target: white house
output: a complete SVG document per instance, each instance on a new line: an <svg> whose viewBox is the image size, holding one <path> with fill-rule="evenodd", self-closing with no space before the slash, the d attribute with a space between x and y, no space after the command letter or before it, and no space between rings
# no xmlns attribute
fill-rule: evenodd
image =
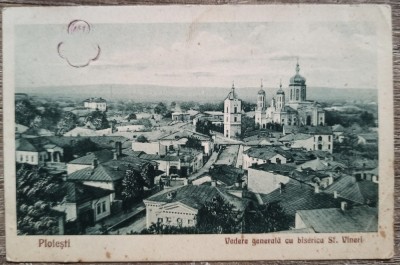
<svg viewBox="0 0 400 265"><path fill-rule="evenodd" d="M132 143L132 150L135 151L141 151L147 153L145 154L164 155L167 153L167 147L159 142L158 141L150 142L143 142L145 143L135 141L133 142Z"/></svg>
<svg viewBox="0 0 400 265"><path fill-rule="evenodd" d="M207 202L209 202L216 198L216 196L220 196L225 200L234 205L234 210L243 211L246 206L244 201L237 197L226 192L222 189L217 187L204 185L187 185L172 189L164 190L144 200L146 207L146 227L148 228L153 224L162 224L181 227L193 227L196 225L198 210Z"/></svg>
<svg viewBox="0 0 400 265"><path fill-rule="evenodd" d="M332 153L333 149L333 136L331 135L319 134L313 135L302 133L297 133L293 134L288 134L278 140L287 147L296 148L303 148L309 151L317 150L322 151L326 151Z"/></svg>
<svg viewBox="0 0 400 265"><path fill-rule="evenodd" d="M212 153L214 147L214 143L211 137L210 137L206 135L195 132L194 132L186 130L183 131L179 131L160 138L159 141L160 144L168 147L168 150L172 149L177 150L184 146L190 137L192 137L199 140L200 141L203 148L203 153L208 156Z"/></svg>
<svg viewBox="0 0 400 265"><path fill-rule="evenodd" d="M104 99L100 97L101 98L89 98L83 101L84 107L93 110L106 111L107 109L107 101Z"/></svg>
<svg viewBox="0 0 400 265"><path fill-rule="evenodd" d="M285 164L291 161L291 155L278 147L254 147L250 148L243 152L242 158L243 160L243 169L247 169L253 165L258 164L258 165L266 163L281 164Z"/></svg>
<svg viewBox="0 0 400 265"><path fill-rule="evenodd" d="M257 193L267 194L273 192L273 191L282 187L281 185L288 183L290 179L289 176L290 172L294 171L295 167L287 165L281 164L261 164L263 165L258 165L248 168L248 190Z"/></svg>
<svg viewBox="0 0 400 265"><path fill-rule="evenodd" d="M132 132L143 131L145 127L146 126L138 124L134 124L127 122L129 123L121 123L116 125L115 127L118 132Z"/></svg>
<svg viewBox="0 0 400 265"><path fill-rule="evenodd" d="M110 198L113 191L96 187L85 185L80 183L66 182L64 184L67 191L67 195L63 203L54 207L54 209L65 213L67 222L76 220L85 221L89 223L87 224L92 224L110 215L111 213L111 203Z"/></svg>
<svg viewBox="0 0 400 265"><path fill-rule="evenodd" d="M63 149L55 144L44 138L39 137L37 138L21 138L16 140L16 150L15 154L17 163L26 163L32 165L41 165L47 162L61 162L63 158Z"/></svg>

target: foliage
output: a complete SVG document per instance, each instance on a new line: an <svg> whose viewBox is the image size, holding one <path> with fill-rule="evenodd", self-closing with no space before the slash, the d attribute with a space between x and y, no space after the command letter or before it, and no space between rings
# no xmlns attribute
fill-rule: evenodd
<svg viewBox="0 0 400 265"><path fill-rule="evenodd" d="M67 162L72 160L77 156L79 157L85 155L89 152L91 152L96 151L100 149L98 145L92 141L91 140L90 138L84 138L72 143L71 145L65 146L64 147L64 160Z"/></svg>
<svg viewBox="0 0 400 265"><path fill-rule="evenodd" d="M59 233L58 226L58 218L51 215L51 207L62 200L66 194L62 186L62 180L47 173L44 169L24 164L18 164L16 169L17 211L17 224L18 234L39 235L50 235Z"/></svg>
<svg viewBox="0 0 400 265"><path fill-rule="evenodd" d="M203 148L200 140L192 136L190 137L188 137L188 139L185 145L188 148L192 148L197 150L201 150Z"/></svg>
<svg viewBox="0 0 400 265"><path fill-rule="evenodd" d="M257 104L252 102L242 101L242 109L246 112L252 111L256 109L254 108L256 108Z"/></svg>
<svg viewBox="0 0 400 265"><path fill-rule="evenodd" d="M204 121L198 120L195 128L196 132L201 133L207 135L211 135L210 130L212 129L211 122L207 121Z"/></svg>
<svg viewBox="0 0 400 265"><path fill-rule="evenodd" d="M97 111L97 110L89 113L86 117L84 122L85 124L89 122L91 122L94 126L96 130L98 130L105 129L110 127L108 122L107 117L105 112Z"/></svg>
<svg viewBox="0 0 400 265"><path fill-rule="evenodd" d="M153 166L148 164L143 167L141 171L136 170L131 166L129 166L125 173L125 175L122 181L122 193L121 193L123 201L123 208L127 208L128 205L134 202L140 201L143 197L144 193L144 187L153 188L155 175L155 170Z"/></svg>
<svg viewBox="0 0 400 265"><path fill-rule="evenodd" d="M255 119L253 118L251 118L245 115L242 115L241 124L241 129L242 135L246 135L249 132L259 129L259 128L258 124L255 123Z"/></svg>
<svg viewBox="0 0 400 265"><path fill-rule="evenodd" d="M43 128L51 130L55 130L57 127L57 125L60 120L62 116L62 110L58 104L59 103L55 103L51 102L49 103L43 104L44 110L42 114L41 115L41 122L40 127Z"/></svg>
<svg viewBox="0 0 400 265"><path fill-rule="evenodd" d="M376 126L375 122L375 118L374 118L373 114L366 111L365 111L361 113L359 117L360 121L360 126L376 127L374 126Z"/></svg>
<svg viewBox="0 0 400 265"><path fill-rule="evenodd" d="M227 202L220 196L216 196L212 201L205 203L203 207L199 210L198 214L197 227L199 233L210 233L214 234L231 233L235 233L239 232L240 228L240 222L239 213L234 210L234 206L228 202Z"/></svg>
<svg viewBox="0 0 400 265"><path fill-rule="evenodd" d="M154 108L154 113L164 115L166 114L168 110L165 104L161 102L159 102Z"/></svg>
<svg viewBox="0 0 400 265"><path fill-rule="evenodd" d="M191 102L184 102L180 103L180 107L183 112L184 110L184 112L189 110L195 108L196 104L194 101L189 101Z"/></svg>
<svg viewBox="0 0 400 265"><path fill-rule="evenodd" d="M38 112L36 108L29 100L25 99L23 100L19 100L15 102L15 119L16 123L26 126L30 127Z"/></svg>
<svg viewBox="0 0 400 265"><path fill-rule="evenodd" d="M197 234L198 230L194 227L182 227L167 225L160 223L152 223L152 224L149 228L142 231L141 234Z"/></svg>
<svg viewBox="0 0 400 265"><path fill-rule="evenodd" d="M244 223L243 228L245 233L264 233L275 232L289 229L291 221L291 218L285 213L280 204L276 202L272 202L258 206L252 207L256 209L249 208L245 210L243 221Z"/></svg>
<svg viewBox="0 0 400 265"><path fill-rule="evenodd" d="M147 128L151 128L152 126L152 124L150 120L148 119L142 119L138 120L137 124L140 125L144 125L146 129Z"/></svg>
<svg viewBox="0 0 400 265"><path fill-rule="evenodd" d="M144 143L148 142L148 139L143 135L141 135L137 137L136 140L137 142Z"/></svg>
<svg viewBox="0 0 400 265"><path fill-rule="evenodd" d="M199 107L199 111L203 113L206 111L223 111L224 107L224 103L222 100L221 102L215 103L208 103L200 104Z"/></svg>
<svg viewBox="0 0 400 265"><path fill-rule="evenodd" d="M57 125L57 133L58 135L62 135L67 132L75 128L78 120L78 118L74 113L70 112L65 112L63 116Z"/></svg>

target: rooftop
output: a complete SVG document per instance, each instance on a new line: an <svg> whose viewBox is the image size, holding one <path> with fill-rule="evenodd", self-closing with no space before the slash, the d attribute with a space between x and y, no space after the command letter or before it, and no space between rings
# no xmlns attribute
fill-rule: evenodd
<svg viewBox="0 0 400 265"><path fill-rule="evenodd" d="M145 200L153 202L166 203L180 202L190 207L198 210L206 203L211 201L215 197L219 195L223 198L228 202L232 204L238 209L244 209L244 200L237 197L228 193L220 187L216 187L204 185L187 185L173 189L165 190L152 196Z"/></svg>
<svg viewBox="0 0 400 265"><path fill-rule="evenodd" d="M260 194L261 197L264 203L275 202L279 202L281 206L288 215L295 216L296 211L301 210L306 210L326 208L334 208L339 207L341 201L333 198L333 196L321 192L315 194L314 187L291 179L282 189L282 193L279 188L268 194Z"/></svg>
<svg viewBox="0 0 400 265"><path fill-rule="evenodd" d="M312 135L301 133L297 133L299 134L289 134L279 139L279 141L284 142L296 141L301 140L305 140L309 139L313 137Z"/></svg>
<svg viewBox="0 0 400 265"><path fill-rule="evenodd" d="M160 138L160 140L176 140L184 138L193 137L199 140L204 141L211 140L209 136L199 133L191 131L185 130L181 131L178 131L165 136Z"/></svg>
<svg viewBox="0 0 400 265"><path fill-rule="evenodd" d="M291 157L290 153L285 151L278 147L253 147L249 149L243 152L243 153L248 155L249 157L260 158L258 159L268 160L278 154L281 155L286 158L291 158Z"/></svg>
<svg viewBox="0 0 400 265"><path fill-rule="evenodd" d="M80 204L89 201L99 199L113 193L113 191L87 185L77 182L78 183L70 182L64 182L64 187L66 190L66 202L71 203L75 203Z"/></svg>
<svg viewBox="0 0 400 265"><path fill-rule="evenodd" d="M339 208L320 209L310 210L302 210L298 211L298 214L301 218L307 227L311 228L318 233L325 233L368 232L376 232L378 229L378 213L377 208L373 208L366 206L360 206L343 211Z"/></svg>

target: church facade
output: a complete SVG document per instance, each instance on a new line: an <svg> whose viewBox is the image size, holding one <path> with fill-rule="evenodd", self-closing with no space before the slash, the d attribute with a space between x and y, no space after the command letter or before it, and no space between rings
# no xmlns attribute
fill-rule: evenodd
<svg viewBox="0 0 400 265"><path fill-rule="evenodd" d="M298 126L305 125L309 125L314 126L325 125L325 111L319 106L317 102L307 100L306 79L299 74L300 68L297 62L296 69L296 74L290 79L289 86L289 98L287 102L281 83L279 89L271 100L270 106L267 107L266 98L266 94L262 84L257 96L257 106L255 112L255 120L256 124L259 124L260 128L267 128L267 124L294 125Z"/></svg>
<svg viewBox="0 0 400 265"><path fill-rule="evenodd" d="M233 83L231 91L228 94L228 95L224 101L224 136L228 138L238 138L241 134L241 111L242 113L241 101L236 94L234 85Z"/></svg>

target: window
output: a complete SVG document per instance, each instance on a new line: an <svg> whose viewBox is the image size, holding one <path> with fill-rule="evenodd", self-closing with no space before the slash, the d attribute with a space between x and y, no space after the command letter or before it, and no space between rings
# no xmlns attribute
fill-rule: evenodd
<svg viewBox="0 0 400 265"><path fill-rule="evenodd" d="M103 200L102 207L103 212L106 212L106 202L104 201Z"/></svg>
<svg viewBox="0 0 400 265"><path fill-rule="evenodd" d="M237 113L237 107L234 107L234 113Z"/></svg>
<svg viewBox="0 0 400 265"><path fill-rule="evenodd" d="M299 100L299 90L297 88L296 93L296 100Z"/></svg>
<svg viewBox="0 0 400 265"><path fill-rule="evenodd" d="M329 149L331 149L331 145L329 143L328 148Z"/></svg>
<svg viewBox="0 0 400 265"><path fill-rule="evenodd" d="M331 136L328 136L328 141L331 141Z"/></svg>
<svg viewBox="0 0 400 265"><path fill-rule="evenodd" d="M234 117L234 122L237 122L237 117Z"/></svg>
<svg viewBox="0 0 400 265"><path fill-rule="evenodd" d="M182 218L177 218L177 220L178 226L182 226Z"/></svg>
<svg viewBox="0 0 400 265"><path fill-rule="evenodd" d="M163 218L158 218L157 222L160 223L164 222L163 221Z"/></svg>
<svg viewBox="0 0 400 265"><path fill-rule="evenodd" d="M318 150L322 150L322 145L320 143L318 146Z"/></svg>
<svg viewBox="0 0 400 265"><path fill-rule="evenodd" d="M26 156L26 162L30 161L29 160L29 156L27 154Z"/></svg>
<svg viewBox="0 0 400 265"><path fill-rule="evenodd" d="M318 139L318 141L322 141L322 136L319 136Z"/></svg>
<svg viewBox="0 0 400 265"><path fill-rule="evenodd" d="M97 206L97 213L98 215L101 214L101 203L98 203Z"/></svg>
<svg viewBox="0 0 400 265"><path fill-rule="evenodd" d="M170 217L166 217L166 222L169 222L167 223L171 222L171 218Z"/></svg>
<svg viewBox="0 0 400 265"><path fill-rule="evenodd" d="M23 162L23 155L20 156L20 161Z"/></svg>
<svg viewBox="0 0 400 265"><path fill-rule="evenodd" d="M194 224L193 223L193 220L190 220L189 218L188 223L190 225Z"/></svg>
<svg viewBox="0 0 400 265"><path fill-rule="evenodd" d="M31 162L34 162L34 156L32 154L31 158Z"/></svg>

